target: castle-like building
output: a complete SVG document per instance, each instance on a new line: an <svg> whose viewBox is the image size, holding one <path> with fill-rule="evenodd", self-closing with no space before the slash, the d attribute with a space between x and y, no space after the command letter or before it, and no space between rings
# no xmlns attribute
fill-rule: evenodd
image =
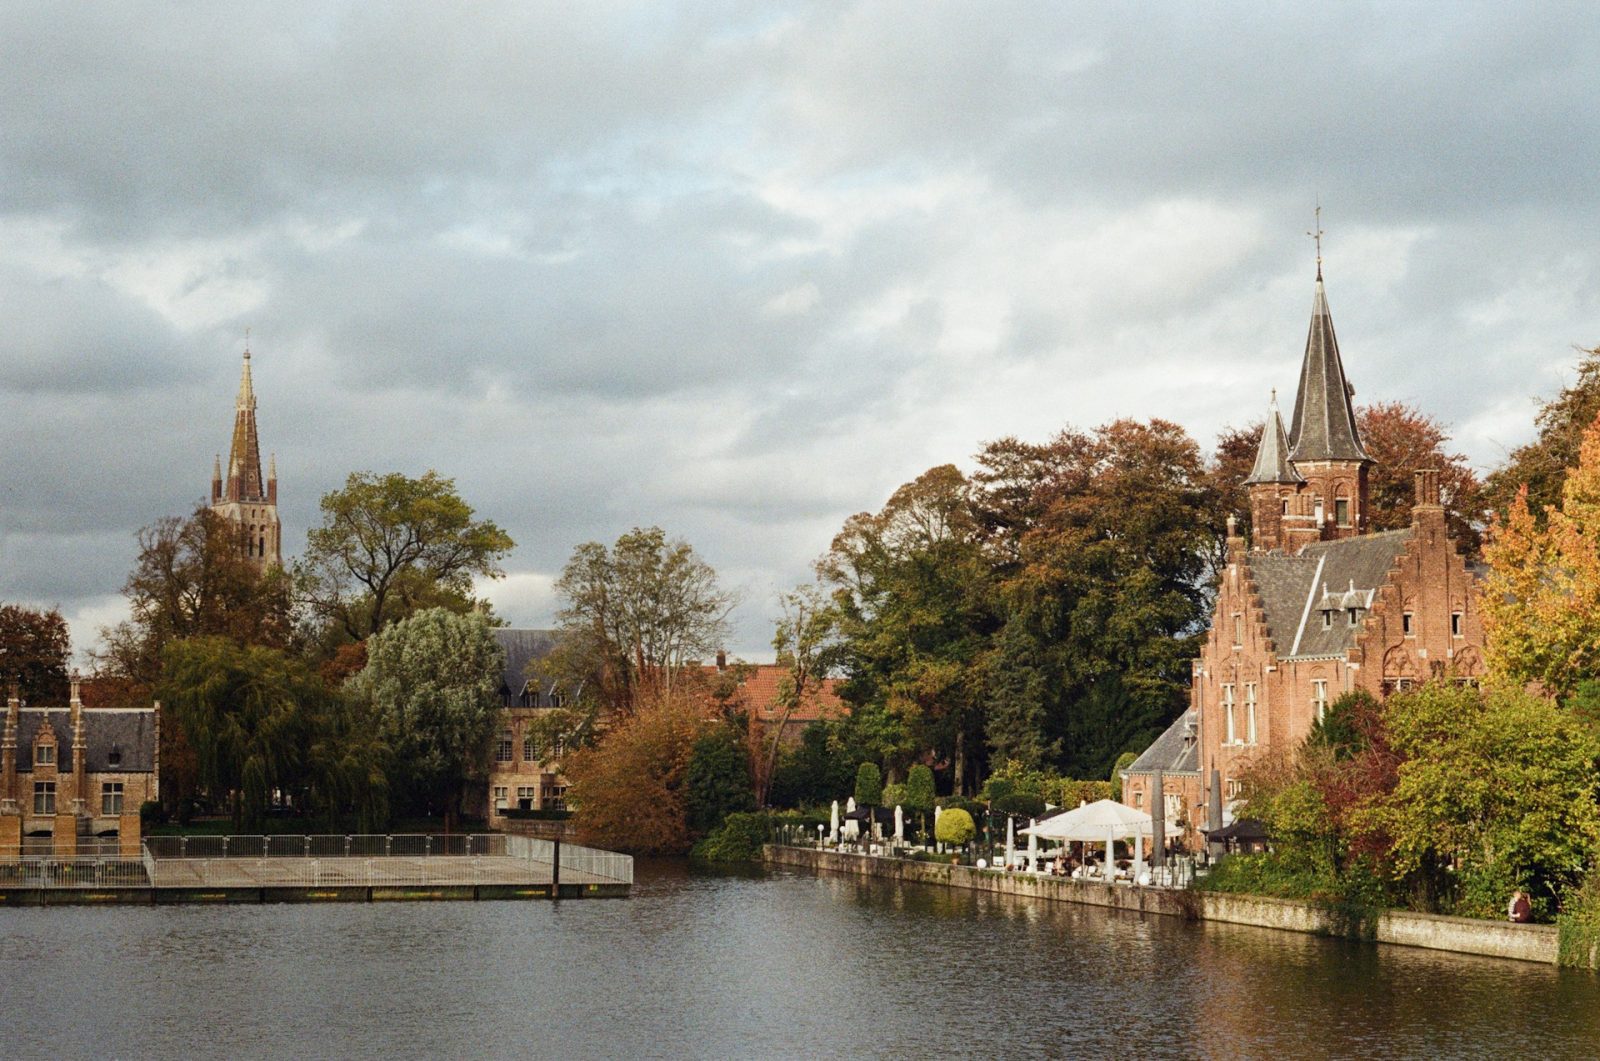
<svg viewBox="0 0 1600 1061"><path fill-rule="evenodd" d="M211 509L237 528L248 557L260 568L281 566L281 528L277 508L277 483L275 457L270 460L268 474L263 478L251 368L251 353L245 349L228 463L228 473L224 479L220 454L215 459L211 487Z"/></svg>
<svg viewBox="0 0 1600 1061"><path fill-rule="evenodd" d="M1192 667L1189 707L1124 773L1124 801L1148 812L1158 771L1168 829L1197 845L1201 828L1241 796L1248 768L1268 753L1295 749L1340 695L1362 689L1380 698L1430 678L1474 682L1481 676L1483 637L1476 580L1449 534L1436 470L1414 469L1416 494L1409 528L1368 533L1368 474L1373 463L1363 447L1324 289L1319 261L1310 325L1290 427L1286 430L1274 396L1247 484L1252 526L1248 544L1230 516L1226 559L1208 635Z"/></svg>

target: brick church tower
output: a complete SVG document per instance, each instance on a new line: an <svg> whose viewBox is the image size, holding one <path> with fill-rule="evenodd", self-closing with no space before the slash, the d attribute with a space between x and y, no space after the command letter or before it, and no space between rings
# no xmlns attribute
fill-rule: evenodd
<svg viewBox="0 0 1600 1061"><path fill-rule="evenodd" d="M1368 470L1372 463L1361 444L1352 403L1353 388L1346 379L1327 302L1319 259L1311 321L1290 428L1286 433L1274 396L1252 472L1245 482L1249 489L1254 548L1296 553L1307 544L1359 536L1367 530Z"/></svg>
<svg viewBox="0 0 1600 1061"><path fill-rule="evenodd" d="M263 480L256 415L256 401L252 383L250 353L247 348L243 355L243 365L226 477L224 478L219 454L215 462L211 487L211 508L239 529L247 554L259 569L281 565L281 529L277 508L277 487L275 457L270 461L268 475Z"/></svg>

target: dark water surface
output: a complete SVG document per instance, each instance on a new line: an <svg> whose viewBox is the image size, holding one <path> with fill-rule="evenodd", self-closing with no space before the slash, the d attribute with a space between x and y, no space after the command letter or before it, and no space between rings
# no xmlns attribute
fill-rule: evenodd
<svg viewBox="0 0 1600 1061"><path fill-rule="evenodd" d="M916 1057L920 1056L1321 1057L1600 1057L1600 976L1528 964L1329 941L1304 936L912 886L776 872L769 875L712 875L673 864L640 864L634 898L609 901L18 909L0 910L0 1058L371 1057Z"/></svg>

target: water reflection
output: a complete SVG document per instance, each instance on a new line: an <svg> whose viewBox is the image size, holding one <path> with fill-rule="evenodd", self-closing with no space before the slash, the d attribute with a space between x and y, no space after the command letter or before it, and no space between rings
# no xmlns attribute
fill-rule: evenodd
<svg viewBox="0 0 1600 1061"><path fill-rule="evenodd" d="M1593 1056L1600 1041L1600 978L1538 966L1453 956L895 883L788 873L704 872L675 863L639 864L635 897L627 902L516 903L0 910L0 1008L7 1057L84 1056L600 1057L1123 1056Z"/></svg>

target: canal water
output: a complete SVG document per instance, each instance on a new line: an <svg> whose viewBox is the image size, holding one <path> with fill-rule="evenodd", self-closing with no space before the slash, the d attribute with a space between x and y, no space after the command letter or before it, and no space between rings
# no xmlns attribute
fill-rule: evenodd
<svg viewBox="0 0 1600 1061"><path fill-rule="evenodd" d="M715 873L641 861L633 899L604 901L0 909L0 1056L7 1058L370 1057L397 1058L852 1057L1600 1057L1600 977L1587 972L1135 915L934 888L791 873Z"/></svg>

